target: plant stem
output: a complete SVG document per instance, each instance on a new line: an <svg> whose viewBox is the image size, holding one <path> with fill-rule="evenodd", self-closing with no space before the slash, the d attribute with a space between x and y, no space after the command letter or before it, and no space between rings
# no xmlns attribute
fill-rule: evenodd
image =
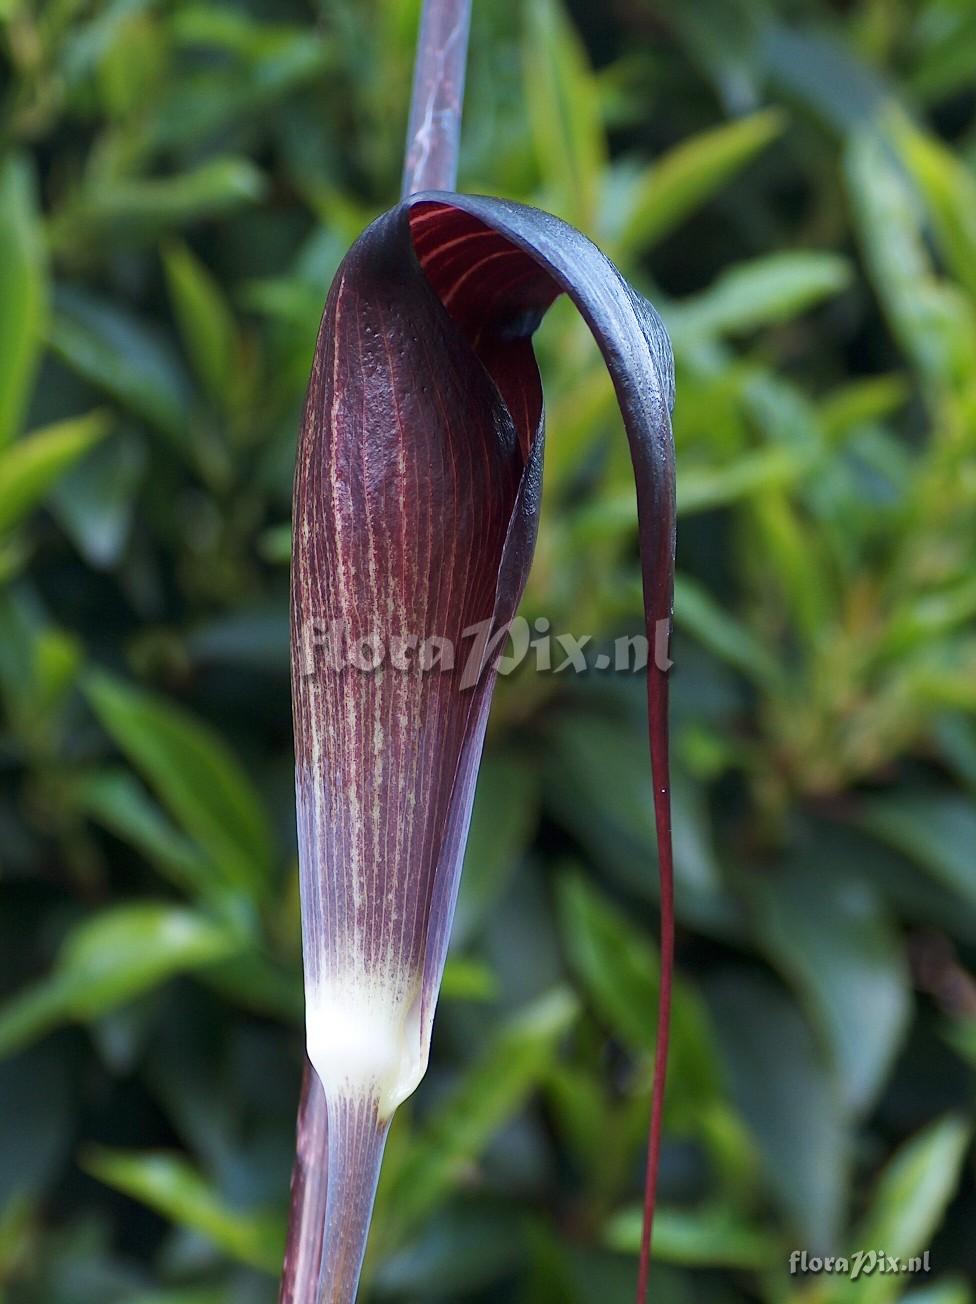
<svg viewBox="0 0 976 1304"><path fill-rule="evenodd" d="M454 190L456 185L466 61L471 8L471 0L425 0L419 33L407 137L402 192L404 197L422 190Z"/></svg>
<svg viewBox="0 0 976 1304"><path fill-rule="evenodd" d="M329 1185L322 1241L322 1256L317 1299L320 1304L355 1304L389 1122L379 1117L376 1101L368 1096L357 1098L337 1098L329 1103Z"/></svg>
<svg viewBox="0 0 976 1304"><path fill-rule="evenodd" d="M278 1304L316 1304L320 1273L327 1200L328 1150L327 1114L325 1096L317 1075L306 1058L297 1123L297 1151L292 1177L290 1210L284 1264Z"/></svg>

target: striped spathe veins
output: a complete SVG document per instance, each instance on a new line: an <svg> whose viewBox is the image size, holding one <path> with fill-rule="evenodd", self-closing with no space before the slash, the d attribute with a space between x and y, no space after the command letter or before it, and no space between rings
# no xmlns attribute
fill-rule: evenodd
<svg viewBox="0 0 976 1304"><path fill-rule="evenodd" d="M297 471L293 619L294 647L307 648L302 622L341 625L352 642L375 634L446 638L457 645L464 630L494 616L499 567L524 466L518 438L493 385L449 324L418 268L404 296L415 295L432 320L418 322L418 304L398 303L381 271L355 277L340 273L327 307L310 388ZM309 1056L330 1099L371 1093L383 1119L413 1090L426 1068L431 1013L422 1000L431 899L455 800L455 784L474 716L483 716L485 684L461 690L462 667L436 673L375 671L320 666L296 663L294 680L298 813Z"/></svg>

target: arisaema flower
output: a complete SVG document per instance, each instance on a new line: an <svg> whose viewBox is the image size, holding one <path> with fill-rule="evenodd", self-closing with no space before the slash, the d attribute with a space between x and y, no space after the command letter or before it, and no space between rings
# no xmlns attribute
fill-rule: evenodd
<svg viewBox="0 0 976 1304"><path fill-rule="evenodd" d="M303 1272L318 1270L318 1297L329 1304L351 1304L355 1297L384 1142L393 1113L425 1073L494 678L493 662L524 589L536 537L543 465L543 400L531 337L546 310L561 292L570 296L590 327L611 375L628 435L636 479L648 639L657 649L670 626L674 548L673 371L670 347L658 315L584 235L546 213L505 201L440 192L414 194L368 227L344 259L328 297L314 358L296 469L292 593L293 687L308 1054L317 1079L307 1111L328 1142L327 1193ZM665 664L651 664L648 674L654 789L665 913L670 910ZM481 631L482 655L470 666L472 630ZM312 1174L321 1204L323 1176Z"/></svg>

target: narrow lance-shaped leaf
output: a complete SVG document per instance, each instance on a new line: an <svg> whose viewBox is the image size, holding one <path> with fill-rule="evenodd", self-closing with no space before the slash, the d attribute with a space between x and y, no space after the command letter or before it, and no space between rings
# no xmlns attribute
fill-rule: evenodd
<svg viewBox="0 0 976 1304"><path fill-rule="evenodd" d="M354 1300L385 1135L393 1112L424 1075L494 677L493 663L524 588L536 535L543 448L542 393L530 337L549 305L565 290L588 321L612 375L630 441L637 485L648 638L657 654L647 677L664 920L671 919L665 676L674 555L673 457L669 413L674 391L670 348L658 316L586 237L550 215L500 200L431 192L414 196L372 224L347 255L331 288L315 354L296 471L293 573L293 679L308 1052L327 1099L329 1180L318 1297L333 1304ZM666 1029L661 1029L658 1077L663 1074ZM662 972L671 968L668 935Z"/></svg>

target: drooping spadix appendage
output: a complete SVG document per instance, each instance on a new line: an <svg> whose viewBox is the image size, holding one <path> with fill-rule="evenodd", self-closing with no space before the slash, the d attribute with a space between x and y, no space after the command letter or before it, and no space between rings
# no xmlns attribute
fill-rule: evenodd
<svg viewBox="0 0 976 1304"><path fill-rule="evenodd" d="M293 687L308 1053L324 1093L328 1140L328 1185L318 1291L328 1304L354 1301L383 1146L391 1115L424 1075L494 677L490 655L473 677L467 660L471 628L487 629L490 649L513 618L527 578L539 512L543 435L541 387L529 336L561 291L573 298L604 354L624 416L635 468L649 640L671 616L674 533L671 352L658 316L584 236L545 213L497 200L430 192L412 197L373 224L347 254L330 292L315 353L296 470L292 588ZM665 673L652 665L648 677L655 801L662 872L670 882Z"/></svg>

